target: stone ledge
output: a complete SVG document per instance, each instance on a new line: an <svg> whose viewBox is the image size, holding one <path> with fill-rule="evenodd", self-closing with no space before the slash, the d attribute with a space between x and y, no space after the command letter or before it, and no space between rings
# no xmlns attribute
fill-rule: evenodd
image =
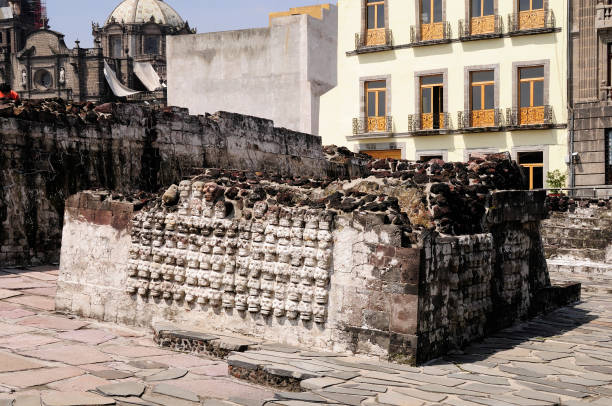
<svg viewBox="0 0 612 406"><path fill-rule="evenodd" d="M232 352L244 352L259 346L257 342L236 337L223 336L200 331L181 329L172 325L161 323L152 325L154 332L154 342L158 344L161 348L166 348L178 352L193 354L206 354L217 358L224 359Z"/></svg>

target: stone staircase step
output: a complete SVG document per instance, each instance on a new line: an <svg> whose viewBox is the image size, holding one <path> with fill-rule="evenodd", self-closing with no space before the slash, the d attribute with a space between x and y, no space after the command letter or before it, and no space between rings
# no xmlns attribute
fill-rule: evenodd
<svg viewBox="0 0 612 406"><path fill-rule="evenodd" d="M154 331L154 340L160 347L169 349L174 351L198 355L203 354L218 358L225 359L230 353L237 352L243 352L260 347L261 342L246 337L242 337L222 335L205 331L194 327L180 327L172 324L164 323L155 323L152 327Z"/></svg>
<svg viewBox="0 0 612 406"><path fill-rule="evenodd" d="M605 250L609 244L609 239L601 239L593 238L587 235L583 237L578 238L566 237L561 237L549 238L543 237L542 242L547 246L554 246L567 248L590 249L600 249Z"/></svg>
<svg viewBox="0 0 612 406"><path fill-rule="evenodd" d="M606 262L606 250L585 248L581 249L552 246L545 244L545 256L549 259L572 258L576 260L588 261L601 263Z"/></svg>
<svg viewBox="0 0 612 406"><path fill-rule="evenodd" d="M561 259L551 259L547 260L549 272L555 272L567 274L576 274L596 276L608 276L612 277L612 264L603 262L584 261L572 259Z"/></svg>

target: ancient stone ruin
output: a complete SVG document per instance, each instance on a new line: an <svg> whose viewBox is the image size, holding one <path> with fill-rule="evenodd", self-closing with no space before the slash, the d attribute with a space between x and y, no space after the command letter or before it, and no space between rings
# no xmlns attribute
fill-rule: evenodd
<svg viewBox="0 0 612 406"><path fill-rule="evenodd" d="M480 158L467 164L436 161L425 163L373 159L360 169L361 175L345 179L291 176L279 173L207 168L145 201L130 202L110 192L85 192L73 196L66 202L59 283L56 304L58 310L109 321L147 326L164 321L328 351L348 351L412 363L426 361L521 319L579 298L579 286L551 287L539 233L540 221L546 217L544 192L524 192L521 170L504 154ZM331 161L344 157L353 163L361 159L344 150L331 147L325 150Z"/></svg>

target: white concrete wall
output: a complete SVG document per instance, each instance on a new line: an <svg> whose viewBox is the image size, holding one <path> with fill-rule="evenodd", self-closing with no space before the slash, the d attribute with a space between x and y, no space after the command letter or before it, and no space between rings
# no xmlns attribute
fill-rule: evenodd
<svg viewBox="0 0 612 406"><path fill-rule="evenodd" d="M330 10L324 10L323 20L304 15L273 18L270 27L233 31L168 37L167 54L168 88L168 104L188 108L193 115L224 110L274 120L276 126L313 134L318 133L319 96L336 85L337 7L332 6Z"/></svg>

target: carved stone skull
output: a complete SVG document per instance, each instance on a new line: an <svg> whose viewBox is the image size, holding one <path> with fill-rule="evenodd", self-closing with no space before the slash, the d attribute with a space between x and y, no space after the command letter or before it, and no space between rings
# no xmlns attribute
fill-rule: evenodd
<svg viewBox="0 0 612 406"><path fill-rule="evenodd" d="M208 202L214 202L216 199L219 193L219 187L216 183L212 182L209 182L204 185L203 191L204 195L204 199Z"/></svg>

